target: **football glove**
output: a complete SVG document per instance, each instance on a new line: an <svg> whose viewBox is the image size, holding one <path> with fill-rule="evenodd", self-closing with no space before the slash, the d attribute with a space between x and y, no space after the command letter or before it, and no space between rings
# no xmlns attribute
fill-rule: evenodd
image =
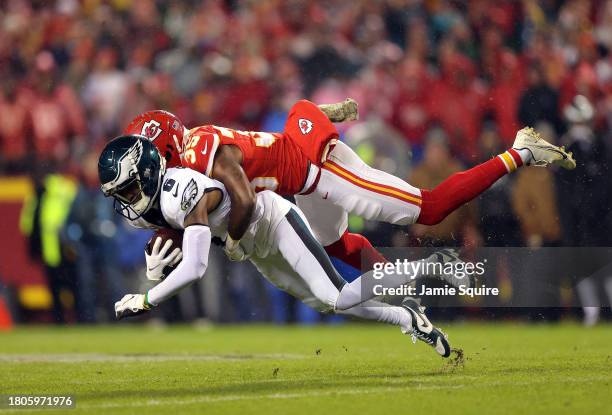
<svg viewBox="0 0 612 415"><path fill-rule="evenodd" d="M240 240L234 240L228 235L225 242L225 246L224 250L228 258L233 261L244 261L250 257L244 250L240 244Z"/></svg>
<svg viewBox="0 0 612 415"><path fill-rule="evenodd" d="M120 320L121 319L128 317L136 316L144 313L151 309L152 305L147 302L146 295L140 294L126 294L121 300L115 303L115 308L116 318Z"/></svg>
<svg viewBox="0 0 612 415"><path fill-rule="evenodd" d="M182 250L178 247L169 253L168 252L172 246L173 242L169 238L161 248L162 238L157 237L149 255L145 250L146 265L147 267L146 276L149 280L158 281L164 277L164 270L166 266L172 267L178 264L182 259Z"/></svg>

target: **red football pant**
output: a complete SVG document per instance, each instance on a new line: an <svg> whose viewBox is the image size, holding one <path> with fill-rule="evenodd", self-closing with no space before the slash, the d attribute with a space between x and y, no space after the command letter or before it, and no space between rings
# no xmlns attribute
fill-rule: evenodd
<svg viewBox="0 0 612 415"><path fill-rule="evenodd" d="M509 171L501 157L496 157L469 170L453 174L432 190L421 189L422 203L417 223L428 225L434 225L440 222L460 206L470 201L490 187L494 182L508 173ZM384 256L378 252L366 238L361 235L346 232L337 241L325 247L327 253L358 269L363 271L372 270L375 262L388 262ZM510 152L517 166L523 165L519 155L511 149Z"/></svg>
<svg viewBox="0 0 612 415"><path fill-rule="evenodd" d="M388 262L386 258L375 249L369 241L363 235L351 233L347 231L337 241L325 247L326 252L331 256L338 258L347 264L357 269L365 272L374 268L374 263L381 262Z"/></svg>
<svg viewBox="0 0 612 415"><path fill-rule="evenodd" d="M427 225L434 225L439 223L451 213L462 205L470 201L490 187L497 180L514 169L508 168L502 157L512 156L514 163L514 168L521 166L522 162L518 153L511 148L505 153L477 166L465 171L453 174L433 189L429 190L421 189L422 204L417 223Z"/></svg>

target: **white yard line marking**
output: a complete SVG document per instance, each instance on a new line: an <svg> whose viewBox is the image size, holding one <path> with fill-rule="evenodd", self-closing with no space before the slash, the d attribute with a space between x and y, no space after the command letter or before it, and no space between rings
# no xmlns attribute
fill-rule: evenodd
<svg viewBox="0 0 612 415"><path fill-rule="evenodd" d="M356 388L344 390L300 392L290 393L278 393L258 395L254 394L214 396L205 396L181 399L156 400L156 399L144 401L139 404L135 402L117 403L89 404L77 405L77 408L89 409L100 408L116 408L169 405L186 405L202 403L209 403L248 400L287 399L308 398L343 395L358 395L394 392L410 390L445 389L453 389L465 387L462 385L450 385L446 386L432 385L419 385L412 387L391 387L369 388Z"/></svg>
<svg viewBox="0 0 612 415"><path fill-rule="evenodd" d="M96 362L124 363L135 362L157 362L180 361L237 361L263 359L302 359L306 357L305 355L295 354L278 354L222 355L206 355L178 354L174 355L156 354L126 354L76 353L78 354L0 354L0 362L13 363L73 363Z"/></svg>

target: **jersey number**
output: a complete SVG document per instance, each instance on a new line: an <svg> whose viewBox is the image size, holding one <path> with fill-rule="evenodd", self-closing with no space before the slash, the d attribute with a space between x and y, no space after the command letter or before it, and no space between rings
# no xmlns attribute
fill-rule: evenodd
<svg viewBox="0 0 612 415"><path fill-rule="evenodd" d="M264 147L266 148L272 146L276 140L276 138L273 134L265 132L249 132L229 129L224 127L215 126L214 128L218 130L223 136L228 138L235 139L234 132L244 135L250 136L258 147Z"/></svg>
<svg viewBox="0 0 612 415"><path fill-rule="evenodd" d="M190 163L194 164L196 161L196 156L194 148L198 143L201 137L198 135L195 135L191 136L188 143L186 144L185 149L185 154L184 156L186 160Z"/></svg>
<svg viewBox="0 0 612 415"><path fill-rule="evenodd" d="M173 179L169 178L164 183L162 189L163 187L163 191L170 192L171 192L174 187L176 183L177 182ZM177 185L175 192L174 192L171 194L175 197L177 197L178 193L178 187Z"/></svg>

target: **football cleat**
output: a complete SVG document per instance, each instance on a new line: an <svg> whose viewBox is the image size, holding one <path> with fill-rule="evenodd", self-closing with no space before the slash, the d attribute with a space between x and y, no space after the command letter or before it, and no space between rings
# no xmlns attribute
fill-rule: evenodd
<svg viewBox="0 0 612 415"><path fill-rule="evenodd" d="M351 98L347 98L342 102L331 104L326 104L318 105L318 108L329 118L331 122L338 123L347 121L351 121L358 120L359 116L358 109L358 105L356 101Z"/></svg>
<svg viewBox="0 0 612 415"><path fill-rule="evenodd" d="M518 131L512 149L517 150L527 149L531 154L531 160L526 164L532 166L538 166L545 167L551 164L558 165L566 169L571 170L576 167L576 163L571 152L566 152L564 147L559 147L549 143L545 140L541 138L539 134L531 127L526 127Z"/></svg>
<svg viewBox="0 0 612 415"><path fill-rule="evenodd" d="M412 297L406 297L400 305L412 315L412 328L404 334L411 334L413 343L416 343L417 339L420 340L433 347L438 354L446 358L450 356L451 352L451 348L446 335L440 330L432 325L425 314L425 307L420 306Z"/></svg>
<svg viewBox="0 0 612 415"><path fill-rule="evenodd" d="M453 264L452 268L455 269L457 264L462 264L463 260L459 256L459 251L455 249L450 248L448 249L444 249L437 251L429 257L427 259L428 262L440 263L443 268L441 273L429 275L442 281L457 289L461 286L468 288L474 287L476 284L476 276L472 273L468 275L459 276L452 272L445 272L445 270L449 268L446 264Z"/></svg>

